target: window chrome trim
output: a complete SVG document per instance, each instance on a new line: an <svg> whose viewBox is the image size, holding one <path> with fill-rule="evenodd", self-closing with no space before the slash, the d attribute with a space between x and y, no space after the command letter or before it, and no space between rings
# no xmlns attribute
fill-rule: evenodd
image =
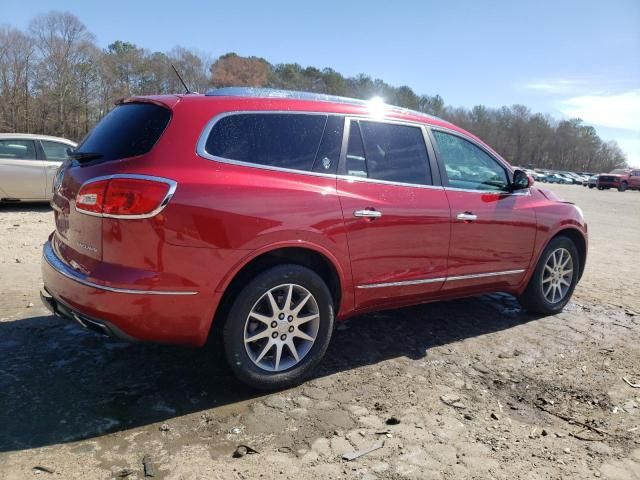
<svg viewBox="0 0 640 480"><path fill-rule="evenodd" d="M433 185L415 184L374 179L363 177L344 175L337 175L337 179L349 182L366 182L380 184L384 185L399 186L415 188L422 188L440 190L444 190L444 187L437 185Z"/></svg>
<svg viewBox="0 0 640 480"><path fill-rule="evenodd" d="M138 174L115 174L92 178L84 182L78 191L79 193L84 186L90 183L118 178L150 180L167 184L169 188L165 196L158 207L151 212L145 214L129 215L108 214L88 211L78 209L74 199L74 207L77 212L83 214L98 217L124 219L144 219L153 217L162 211L172 198L177 188L177 182L170 179L150 175Z"/></svg>
<svg viewBox="0 0 640 480"><path fill-rule="evenodd" d="M497 276L521 274L526 271L524 269L518 269L514 270L510 270L504 271L473 274L447 277L443 277L404 281L358 285L357 289L382 288L386 287L407 286L425 284L431 283L444 282L491 277Z"/></svg>
<svg viewBox="0 0 640 480"><path fill-rule="evenodd" d="M361 181L373 183L411 187L436 189L440 190L444 188L440 185L412 184L352 176L336 173L331 174L264 165L248 162L230 159L213 155L206 151L206 144L212 129L218 121L228 116L247 114L285 114L339 116L344 118L342 145L338 168L339 169L348 146L349 120L353 119L410 126L423 129L429 125L416 121L385 118L378 119L369 115L363 115L340 113L298 110L294 111L284 110L238 110L220 113L208 121L198 139L196 146L196 154L205 159L231 165L242 166L251 168L335 179ZM429 150L425 139L425 147L429 156Z"/></svg>
<svg viewBox="0 0 640 480"><path fill-rule="evenodd" d="M494 194L502 196L527 196L531 194L529 188L518 191L512 192L500 190L483 190L467 189L452 187L444 187L444 190L449 191L454 191L474 193L490 194Z"/></svg>
<svg viewBox="0 0 640 480"><path fill-rule="evenodd" d="M225 158L213 155L206 151L206 144L211 131L216 123L222 119L231 116L247 114L294 114L298 115L302 114L306 115L341 116L345 116L342 114L335 114L328 112L294 111L278 110L239 110L224 112L215 116L210 120L207 123L199 137L196 146L196 154L201 157L210 160L222 163L259 169L313 176L329 178L336 178L336 173L325 173L271 166Z"/></svg>
<svg viewBox="0 0 640 480"><path fill-rule="evenodd" d="M130 289L111 287L94 283L86 279L86 275L76 271L68 266L58 257L53 249L50 240L44 244L43 251L43 258L52 268L65 277L76 282L89 287L97 289L116 293L131 294L156 295L197 295L198 291L177 291L155 290L150 290Z"/></svg>

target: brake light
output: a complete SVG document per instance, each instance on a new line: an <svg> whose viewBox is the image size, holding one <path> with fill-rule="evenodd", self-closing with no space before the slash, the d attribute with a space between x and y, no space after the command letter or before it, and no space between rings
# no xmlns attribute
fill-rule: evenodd
<svg viewBox="0 0 640 480"><path fill-rule="evenodd" d="M94 213L102 213L102 209L104 201L104 195L108 184L108 180L100 180L83 185L76 197L76 208L83 211Z"/></svg>
<svg viewBox="0 0 640 480"><path fill-rule="evenodd" d="M166 203L175 189L175 182L164 179L148 178L141 176L124 176L90 182L82 186L76 197L76 209L81 212L109 217L126 217L145 218L155 215Z"/></svg>

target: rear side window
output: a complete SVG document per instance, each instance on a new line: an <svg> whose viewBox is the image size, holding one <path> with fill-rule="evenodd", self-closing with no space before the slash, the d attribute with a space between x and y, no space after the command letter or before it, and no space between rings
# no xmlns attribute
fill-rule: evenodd
<svg viewBox="0 0 640 480"><path fill-rule="evenodd" d="M208 154L225 159L279 168L327 173L335 172L339 154L341 131L340 127L342 119L325 115L301 114L240 114L223 117L212 128L206 143L205 149Z"/></svg>
<svg viewBox="0 0 640 480"><path fill-rule="evenodd" d="M95 153L101 155L101 160L113 160L142 155L150 151L162 134L172 115L168 109L154 104L144 103L127 103L115 107L108 115L104 117L80 144L76 151L83 153Z"/></svg>
<svg viewBox="0 0 640 480"><path fill-rule="evenodd" d="M431 173L429 167L427 151L422 130L418 127L369 121L352 121L350 126L349 143L345 164L347 175L365 177L378 180L412 184L427 185L432 183Z"/></svg>
<svg viewBox="0 0 640 480"><path fill-rule="evenodd" d="M8 139L0 140L0 158L4 159L27 160L32 160L36 159L36 154L34 142L32 140Z"/></svg>
<svg viewBox="0 0 640 480"><path fill-rule="evenodd" d="M50 161L64 161L68 159L67 152L66 153L67 148L73 148L69 145L58 142L41 140L41 144L45 153L46 159Z"/></svg>

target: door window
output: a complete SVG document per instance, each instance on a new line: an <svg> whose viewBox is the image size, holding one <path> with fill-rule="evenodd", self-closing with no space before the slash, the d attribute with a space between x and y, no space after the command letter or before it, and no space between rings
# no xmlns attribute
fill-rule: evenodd
<svg viewBox="0 0 640 480"><path fill-rule="evenodd" d="M9 139L2 139L0 142L0 159L11 159L18 160L22 159L27 160L35 160L36 158L35 146L33 140Z"/></svg>
<svg viewBox="0 0 640 480"><path fill-rule="evenodd" d="M41 140L41 143L47 160L52 161L64 161L68 159L67 152L67 148L73 148L69 145L58 142Z"/></svg>
<svg viewBox="0 0 640 480"><path fill-rule="evenodd" d="M444 177L449 187L474 190L503 191L507 190L509 184L506 170L496 160L472 143L456 135L434 130L433 134L437 144L438 152L444 166L445 172Z"/></svg>
<svg viewBox="0 0 640 480"><path fill-rule="evenodd" d="M419 127L378 122L351 120L349 139L345 168L347 175L357 176L386 181L411 184L428 185L432 183L431 174L429 169L428 156L422 131Z"/></svg>

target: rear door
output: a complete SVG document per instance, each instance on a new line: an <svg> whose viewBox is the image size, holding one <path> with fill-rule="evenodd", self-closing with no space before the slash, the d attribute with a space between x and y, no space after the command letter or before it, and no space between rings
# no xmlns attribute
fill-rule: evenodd
<svg viewBox="0 0 640 480"><path fill-rule="evenodd" d="M46 177L45 170L46 162L38 156L35 141L31 139L24 139L18 138L12 139L2 138L0 142L0 188L8 198L24 200L41 200L49 198L45 192Z"/></svg>
<svg viewBox="0 0 640 480"><path fill-rule="evenodd" d="M345 141L337 185L346 226L357 308L374 307L420 299L436 292L441 288L446 271L449 236L449 206L442 186L433 182L431 159L426 145L424 128L417 125L349 119L346 128Z"/></svg>
<svg viewBox="0 0 640 480"><path fill-rule="evenodd" d="M434 143L446 193L451 209L451 236L447 280L443 290L448 291L462 289L495 289L518 284L522 279L532 257L536 231L536 218L533 203L528 189L516 192L509 192L510 173L504 164L474 141L454 132L432 129Z"/></svg>

